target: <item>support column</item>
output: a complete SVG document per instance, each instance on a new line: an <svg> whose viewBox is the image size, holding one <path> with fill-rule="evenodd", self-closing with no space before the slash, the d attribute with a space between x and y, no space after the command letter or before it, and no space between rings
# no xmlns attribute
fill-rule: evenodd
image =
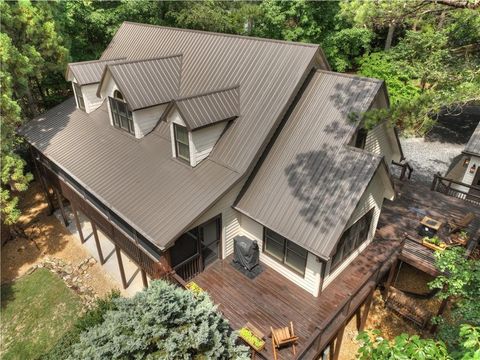
<svg viewBox="0 0 480 360"><path fill-rule="evenodd" d="M148 287L148 282L147 275L144 269L140 268L142 280L143 286L146 290Z"/></svg>
<svg viewBox="0 0 480 360"><path fill-rule="evenodd" d="M445 298L447 299L443 299L440 305L436 317L441 316L445 311L447 307L449 300L449 298ZM435 333L437 329L437 325L435 324L431 326L430 331L431 333Z"/></svg>
<svg viewBox="0 0 480 360"><path fill-rule="evenodd" d="M121 256L121 252L120 248L116 245L115 244L115 249L118 263L121 277L123 287L125 290L128 286L126 279L125 273L123 265L123 261Z"/></svg>
<svg viewBox="0 0 480 360"><path fill-rule="evenodd" d="M92 228L92 231L93 233L96 246L98 255L99 257L100 263L102 266L105 262L99 239L96 225L94 221L90 220Z"/></svg>
<svg viewBox="0 0 480 360"><path fill-rule="evenodd" d="M77 230L79 233L80 238L82 245L85 241L83 234L83 233L79 219L76 207L73 202L71 202L72 212L73 212Z"/></svg>
<svg viewBox="0 0 480 360"><path fill-rule="evenodd" d="M375 287L373 287L365 302L365 307L362 314L359 326L357 329L359 332L364 330L365 326L368 316L371 306L373 300L374 290L375 292Z"/></svg>
<svg viewBox="0 0 480 360"><path fill-rule="evenodd" d="M398 258L392 265L392 266L390 269L387 280L384 285L384 289L382 293L382 296L385 301L388 297L389 289L391 285L394 278L399 262Z"/></svg>
<svg viewBox="0 0 480 360"><path fill-rule="evenodd" d="M343 339L345 327L346 327L346 321L342 326L337 334L335 343L335 347L333 356L332 360L338 360Z"/></svg>
<svg viewBox="0 0 480 360"><path fill-rule="evenodd" d="M59 191L56 187L53 187L57 200L58 201L61 212L61 213L65 226L68 227L69 221L68 223L68 218L65 211L63 203L63 198Z"/></svg>
<svg viewBox="0 0 480 360"><path fill-rule="evenodd" d="M40 172L38 161L35 157L30 147L31 152L31 156L33 160L38 181L39 181L43 190L45 194L45 196L48 206L50 216L54 211L54 207L50 197L50 195L48 191L48 188L43 177Z"/></svg>

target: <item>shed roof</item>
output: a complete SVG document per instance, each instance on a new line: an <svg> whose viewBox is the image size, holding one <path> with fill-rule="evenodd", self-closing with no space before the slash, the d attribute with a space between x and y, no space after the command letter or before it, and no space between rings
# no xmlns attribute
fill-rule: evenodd
<svg viewBox="0 0 480 360"><path fill-rule="evenodd" d="M110 72L116 84L124 96L132 111L157 105L169 102L176 98L179 93L181 75L182 57L181 53L176 55L168 56L150 59L136 60L131 60L110 64L106 68L99 86L99 92L103 85L106 73Z"/></svg>
<svg viewBox="0 0 480 360"><path fill-rule="evenodd" d="M182 116L189 130L193 130L237 117L240 115L240 90L238 85L234 87L179 99L175 100L175 103Z"/></svg>
<svg viewBox="0 0 480 360"><path fill-rule="evenodd" d="M357 124L350 119L350 114L367 111L381 86L380 81L321 71L317 71L269 152L245 191L236 204L235 208L262 224L324 259L329 257L356 206L382 160L380 156L347 145L356 131Z"/></svg>
<svg viewBox="0 0 480 360"><path fill-rule="evenodd" d="M165 123L159 124L158 129L140 140L110 126L105 104L89 114L75 108L75 102L70 99L27 124L22 131L28 141L110 207L130 225L160 248L168 246L254 166L313 66L327 66L317 45L293 43L129 23L123 23L102 56L102 60L117 59L125 56L128 61L167 57L182 53L180 90L176 97L185 97L240 85L240 115L224 133L208 157L193 169L171 158L171 146L168 131L164 131ZM126 70L119 71L113 76L132 76L136 72L130 67Z"/></svg>
<svg viewBox="0 0 480 360"><path fill-rule="evenodd" d="M67 80L73 80L73 76L79 85L86 85L90 84L99 83L105 68L109 64L113 64L117 62L125 61L125 58L118 58L120 59L100 60L88 61L72 63L68 63L66 75Z"/></svg>
<svg viewBox="0 0 480 360"><path fill-rule="evenodd" d="M480 156L480 123L479 123L474 131L467 144L464 150L464 152L470 154L478 156Z"/></svg>

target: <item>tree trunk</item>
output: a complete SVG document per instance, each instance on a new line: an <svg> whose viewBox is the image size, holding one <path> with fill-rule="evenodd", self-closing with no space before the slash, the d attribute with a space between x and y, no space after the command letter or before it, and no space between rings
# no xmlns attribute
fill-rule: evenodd
<svg viewBox="0 0 480 360"><path fill-rule="evenodd" d="M395 23L393 20L389 25L388 33L387 36L385 44L385 48L384 50L386 51L390 49L392 43L394 31L395 31Z"/></svg>
<svg viewBox="0 0 480 360"><path fill-rule="evenodd" d="M32 93L30 87L27 87L26 91L27 103L28 107L31 117L34 117L38 115L37 105Z"/></svg>

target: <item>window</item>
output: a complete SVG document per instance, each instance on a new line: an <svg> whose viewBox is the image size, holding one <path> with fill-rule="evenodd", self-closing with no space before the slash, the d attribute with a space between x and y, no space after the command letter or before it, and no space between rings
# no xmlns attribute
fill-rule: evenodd
<svg viewBox="0 0 480 360"><path fill-rule="evenodd" d="M264 235L264 252L270 256L288 267L292 270L304 277L308 253L306 250L268 228L265 228Z"/></svg>
<svg viewBox="0 0 480 360"><path fill-rule="evenodd" d="M361 218L344 232L342 236L337 245L337 249L335 253L332 257L332 261L330 270L330 274L334 270L350 255L363 243L367 240L370 227L373 216L373 208Z"/></svg>
<svg viewBox="0 0 480 360"><path fill-rule="evenodd" d="M188 135L188 131L186 127L173 123L174 135L176 155L178 157L189 162L190 161L189 140Z"/></svg>
<svg viewBox="0 0 480 360"><path fill-rule="evenodd" d="M109 97L110 106L112 117L113 123L115 127L122 129L134 135L134 129L132 113L128 108L128 106L120 92L116 90L114 93L114 97Z"/></svg>
<svg viewBox="0 0 480 360"><path fill-rule="evenodd" d="M77 83L73 83L74 89L75 94L78 106L80 109L85 110L85 104L81 88Z"/></svg>
<svg viewBox="0 0 480 360"><path fill-rule="evenodd" d="M362 128L358 130L356 137L355 143L355 147L358 148L364 149L366 142L368 131L364 128Z"/></svg>

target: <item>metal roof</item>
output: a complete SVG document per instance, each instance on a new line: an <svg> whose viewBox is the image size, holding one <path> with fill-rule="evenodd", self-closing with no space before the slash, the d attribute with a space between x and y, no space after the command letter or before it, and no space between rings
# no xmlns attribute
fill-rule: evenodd
<svg viewBox="0 0 480 360"><path fill-rule="evenodd" d="M474 131L467 144L464 150L464 152L470 154L480 156L480 123L479 123Z"/></svg>
<svg viewBox="0 0 480 360"><path fill-rule="evenodd" d="M178 99L175 102L178 109L189 130L193 130L219 122L235 118L240 115L240 90L238 85L234 87L227 89L215 91L204 94Z"/></svg>
<svg viewBox="0 0 480 360"><path fill-rule="evenodd" d="M122 131L110 126L105 103L90 114L75 109L75 102L70 99L27 124L22 131L27 140L113 210L145 237L161 248L166 247L181 234L203 213L253 168L313 66L328 67L318 47L313 45L268 40L129 23L123 23L102 56L102 60L117 59L124 56L128 60L144 60L182 54L180 90L176 97L186 97L240 85L240 115L221 137L208 157L193 169L171 157L169 133L159 123L159 128L140 140ZM110 67L119 69L114 75L116 81L142 74L136 67L120 65ZM139 107L154 101L138 99ZM137 85L150 86L136 80L132 79ZM127 101L134 101L135 94L131 94ZM180 58L174 57L171 64ZM122 90L129 84L125 81Z"/></svg>
<svg viewBox="0 0 480 360"><path fill-rule="evenodd" d="M99 86L99 92L102 87L107 72L110 72L115 81L132 111L157 105L169 102L176 98L179 92L180 84L182 61L182 54L158 58L141 60L131 60L113 64L109 64L106 68Z"/></svg>
<svg viewBox="0 0 480 360"><path fill-rule="evenodd" d="M125 60L125 58L119 58L121 59L101 60L88 61L73 63L69 63L67 67L66 79L71 81L74 77L79 85L86 85L90 84L99 83L100 81L106 65L111 64Z"/></svg>
<svg viewBox="0 0 480 360"><path fill-rule="evenodd" d="M357 123L351 120L351 114L365 112L370 106L381 86L380 81L321 71L317 71L314 75L294 110L269 151L263 162L240 197L235 208L262 224L324 259L329 257L356 206L382 160L380 156L347 145L356 131Z"/></svg>

